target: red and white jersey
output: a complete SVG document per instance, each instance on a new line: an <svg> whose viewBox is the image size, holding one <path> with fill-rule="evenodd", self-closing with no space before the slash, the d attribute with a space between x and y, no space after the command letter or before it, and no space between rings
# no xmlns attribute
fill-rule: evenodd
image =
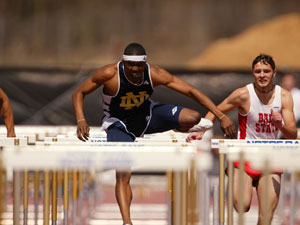
<svg viewBox="0 0 300 225"><path fill-rule="evenodd" d="M263 104L258 97L254 89L254 85L251 83L246 86L249 92L250 100L250 109L247 114L243 114L239 113L238 118L239 126L238 139L277 139L279 135L279 129L275 127L275 126L271 119L271 108L276 112L281 112L282 107L281 100L281 87L277 85L275 87L275 97L271 105L267 105Z"/></svg>

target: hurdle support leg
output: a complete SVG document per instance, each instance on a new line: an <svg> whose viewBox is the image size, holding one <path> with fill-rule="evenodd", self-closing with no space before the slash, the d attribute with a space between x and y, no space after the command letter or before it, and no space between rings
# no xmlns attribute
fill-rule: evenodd
<svg viewBox="0 0 300 225"><path fill-rule="evenodd" d="M57 182L57 171L53 171L52 174L52 225L56 225L57 223L57 187L58 189Z"/></svg>
<svg viewBox="0 0 300 225"><path fill-rule="evenodd" d="M38 210L39 204L39 171L35 171L34 174L34 222L35 220L34 224L37 225L38 225L38 216L39 208Z"/></svg>
<svg viewBox="0 0 300 225"><path fill-rule="evenodd" d="M271 218L271 214L270 210L272 210L270 206L270 199L268 195L268 192L270 184L268 180L268 177L271 173L270 169L269 160L266 159L265 162L264 168L263 175L265 178L263 193L262 195L263 197L262 202L263 200L263 209L261 210L266 210L266 213L262 222L262 225L269 225L270 223Z"/></svg>
<svg viewBox="0 0 300 225"><path fill-rule="evenodd" d="M197 172L195 166L195 162L194 158L191 162L190 176L189 191L189 195L190 211L189 215L190 221L190 225L195 225L197 222L197 184L196 180Z"/></svg>
<svg viewBox="0 0 300 225"><path fill-rule="evenodd" d="M20 193L21 189L20 184L20 171L14 171L13 174L13 223L17 225L18 223L19 225L20 217L20 204L21 200Z"/></svg>
<svg viewBox="0 0 300 225"><path fill-rule="evenodd" d="M181 222L181 191L180 193L181 185L181 172L177 171L175 173L174 171L173 182L174 203L174 212L172 218L173 216L173 225L182 225Z"/></svg>
<svg viewBox="0 0 300 225"><path fill-rule="evenodd" d="M225 155L223 154L219 154L219 225L224 225L224 221L225 221L224 217L225 211Z"/></svg>
<svg viewBox="0 0 300 225"><path fill-rule="evenodd" d="M68 175L68 171L66 170L64 170L64 188L63 192L64 198L64 225L68 225L68 215L69 201L68 190L69 186L68 184L69 180Z"/></svg>
<svg viewBox="0 0 300 225"><path fill-rule="evenodd" d="M167 173L168 187L168 210L169 208L168 215L168 224L171 225L173 224L174 218L173 219L174 213L174 200L173 183L173 173L172 171L168 171Z"/></svg>
<svg viewBox="0 0 300 225"><path fill-rule="evenodd" d="M187 192L188 188L188 172L186 171L176 171L172 177L172 195L173 201L172 206L173 204L172 211L172 220L171 224L174 225L187 225L188 199L187 195L188 196Z"/></svg>
<svg viewBox="0 0 300 225"><path fill-rule="evenodd" d="M63 198L63 171L59 170L58 172L57 170L57 183L58 187L57 192L58 197L57 204L59 208L59 211L63 211L63 206L64 208L63 203L64 199ZM59 220L63 220L63 213L62 216L59 216L60 215L62 214L58 214L58 221Z"/></svg>
<svg viewBox="0 0 300 225"><path fill-rule="evenodd" d="M77 186L78 184L78 174L77 170L73 170L73 181L72 188L73 192L72 190L73 206L73 225L76 225L77 219L77 202L78 190Z"/></svg>
<svg viewBox="0 0 300 225"><path fill-rule="evenodd" d="M83 182L84 184L83 176L83 174L84 176L83 171L79 171L78 178L78 190L79 206L78 205L79 213L79 225L82 225L83 221L82 214L82 209L83 193Z"/></svg>
<svg viewBox="0 0 300 225"><path fill-rule="evenodd" d="M228 160L228 180L227 197L227 224L229 225L233 225L233 174L234 166L232 161Z"/></svg>
<svg viewBox="0 0 300 225"><path fill-rule="evenodd" d="M23 224L26 225L27 225L28 221L28 184L29 186L28 181L28 172L26 169L24 172L24 176L23 180L24 179L23 183L24 185L23 190L24 190L23 207Z"/></svg>
<svg viewBox="0 0 300 225"><path fill-rule="evenodd" d="M3 167L2 156L0 156L0 224L2 224L2 219L4 218L2 218L4 210L4 200L5 200L4 196L5 192L4 193L5 189L5 186L4 188L5 183L3 175L4 175L4 171Z"/></svg>
<svg viewBox="0 0 300 225"><path fill-rule="evenodd" d="M188 203L187 193L188 187L188 172L186 171L182 171L181 174L181 181L182 179L181 185L181 189L180 187L181 193L181 205L180 209L181 213L181 225L187 225L187 221Z"/></svg>
<svg viewBox="0 0 300 225"><path fill-rule="evenodd" d="M50 172L48 171L44 171L44 192L43 213L43 224L45 225L49 225L49 215L50 209L49 211L50 205Z"/></svg>

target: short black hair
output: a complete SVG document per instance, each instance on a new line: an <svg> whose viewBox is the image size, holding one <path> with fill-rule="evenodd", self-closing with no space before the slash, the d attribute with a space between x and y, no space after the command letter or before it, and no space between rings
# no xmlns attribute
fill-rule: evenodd
<svg viewBox="0 0 300 225"><path fill-rule="evenodd" d="M125 48L124 53L124 55L146 55L146 52L144 48L141 44L137 43L131 43Z"/></svg>
<svg viewBox="0 0 300 225"><path fill-rule="evenodd" d="M252 65L252 69L253 69L255 65L259 62L263 63L264 64L268 64L273 68L271 69L275 70L275 63L272 57L269 55L262 53L259 55L253 60Z"/></svg>

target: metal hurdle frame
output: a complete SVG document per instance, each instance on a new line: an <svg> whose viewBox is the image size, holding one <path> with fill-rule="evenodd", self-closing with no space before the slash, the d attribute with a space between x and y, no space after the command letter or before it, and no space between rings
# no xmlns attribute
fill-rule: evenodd
<svg viewBox="0 0 300 225"><path fill-rule="evenodd" d="M13 157L11 154L19 156L25 154L25 155L30 154L30 160L35 160L34 156L37 156L36 160L40 157L39 154L43 152L42 148L51 148L51 144L54 147L51 149L52 155L54 150L60 149L54 153L59 153L59 151L63 151L63 149L68 148L67 143L63 144L56 144L55 142L51 143L44 140L44 142L38 141L35 146L27 146L26 148L18 147L5 147L2 154L5 159L6 163L4 166L8 166L12 168L18 169L22 169L22 167L18 168L18 164L21 163L14 160L15 162L10 161L6 159ZM175 185L175 189L180 189L180 193L174 195L174 202L179 203L173 206L176 213L173 214L178 216L174 221L173 225L182 225L187 224L187 215L186 211L187 209L186 200L187 186L187 172L177 172L177 169L175 172L176 179L173 180ZM196 147L192 144L181 144L173 140L167 140L171 143L166 143L166 140L160 140L156 145L152 144L156 149L162 147L165 149L169 146L176 147L177 149L175 154L181 154L179 148L189 148L192 146L194 152L190 152L193 159L192 161L191 157L186 165L189 169L189 163L193 162L191 168L191 173L203 168L209 163L207 156L201 156L201 160L199 157L195 157L195 151ZM41 165L33 169L29 164L27 169L32 169L36 171L38 169L44 169L47 171L50 169L56 169L51 167L45 168ZM45 185L49 188L49 174L45 172ZM44 218L44 224L48 224L47 221L49 221L47 214L47 209L44 208L44 215L48 218ZM47 202L50 200L47 201L48 191L45 191L44 201ZM133 143L133 145L143 146L142 142L137 143ZM86 153L87 144L82 144L84 147L84 152ZM36 153L32 154L29 152L33 150ZM150 144L147 140L144 142ZM100 143L96 143L98 147ZM125 152L123 148L121 152ZM192 213L195 213L195 208ZM126 143L127 147L128 149L128 143ZM163 152L161 149L159 153ZM77 147L82 145L76 145ZM122 146L118 146L119 149ZM52 202L56 202L53 199ZM45 145L47 146L43 146L42 143ZM129 145L132 147L132 144ZM46 159L49 161L49 158Z"/></svg>
<svg viewBox="0 0 300 225"><path fill-rule="evenodd" d="M31 127L33 126L22 126L17 128L16 126L17 136L22 137L26 137L29 145L35 145L40 146L53 144L52 142L72 142L73 145L75 141L77 145L85 145L75 137L75 126L71 126L66 128L62 127L42 126ZM157 145L166 145L178 143L185 143L185 137L183 137L174 132L169 132L168 134L160 135L162 134L147 135L143 138L137 138L137 142L142 143L146 143L150 145L154 138ZM180 200L174 200L176 196L181 196L181 193L175 194L180 186L180 192L186 192L187 188L194 194L196 189L196 181L192 178L191 185L187 187L179 182L179 184L175 185L177 179L186 180L183 182L187 183L186 177L187 179L187 172L179 173L179 179L176 171L171 172L172 177L177 177L171 181L173 184L171 191L173 195L172 197L174 201L173 208L174 210L176 208L176 204ZM98 145L100 143L106 142L106 139L103 133L91 133L90 143ZM35 189L35 205L38 206L38 202L39 174L38 170L35 170L35 181L34 185ZM197 162L200 161L197 156L196 159L191 161L192 164L190 172L192 174L196 174L197 170L202 170L203 166L199 166ZM191 208L191 214L197 214L195 207L196 203L191 201L197 199L189 195L193 210ZM49 201L47 195L47 188L44 187L44 201ZM68 207L68 195L64 194L64 205ZM51 176L47 175L48 171L46 171L44 181L50 185L50 180L46 178ZM52 224L56 224L56 220L55 214L52 213ZM180 224L183 224L184 218L188 216L186 212L181 218ZM36 216L35 220L37 225L38 207L35 207L36 211ZM66 146L71 144L69 143L60 143L55 146L61 145ZM52 196L52 202L55 202L55 190ZM48 215L45 211L48 211L44 207L44 218ZM205 165L209 162L206 160L200 164ZM52 179L52 184L55 188L55 180ZM190 177L195 179L195 175L190 175ZM65 219L65 224L67 224L69 220ZM55 211L55 206L51 209ZM192 218L192 224L194 222Z"/></svg>
<svg viewBox="0 0 300 225"><path fill-rule="evenodd" d="M14 205L13 210L13 218L14 224L19 224L20 218L18 205L20 204L21 200L20 191L21 193L20 184L20 179L21 175L19 171L13 171L13 187L14 189L13 196ZM1 151L4 147L11 146L25 146L29 143L27 138L0 138L0 147ZM24 213L23 218L24 216L24 224L26 225L27 224L28 202L28 175L25 171L24 176L24 188L24 199L23 203ZM0 178L2 182L2 172L5 168L4 163L2 156L1 158L1 176ZM1 197L0 204L1 211L2 213L3 206L3 200ZM4 190L3 186L1 186L1 190ZM2 218L2 214L0 216L0 222Z"/></svg>
<svg viewBox="0 0 300 225"><path fill-rule="evenodd" d="M187 172L179 175L183 182L182 186L175 186L176 181L175 177L177 177L176 172L169 171L167 174L169 186L169 198L171 210L169 211L171 212L169 217L170 225L174 219L174 214L173 210L174 210L175 203L174 199L178 191L178 187L179 187L185 191L186 188L189 188L190 191L196 187L192 188L190 187L197 184L195 182L193 179L191 185L187 187L184 184L188 185L187 178ZM135 142L138 143L148 143L150 144L154 142L157 144L159 143L163 144L180 143L186 144L185 137L179 137L178 133L171 131L169 131L162 134L154 134L146 135L142 138L137 138ZM62 135L55 137L45 137L44 142L48 144L53 144L53 142L62 144L63 145L71 145L75 143L82 145L87 144L80 140L74 135L68 136L70 135ZM87 142L88 143L92 144L107 143L106 134L97 134L91 136ZM77 199L76 190L77 189L73 189L73 199ZM192 203L192 207L196 207L195 202L192 201L196 198L189 198ZM73 207L76 211L76 200L73 200ZM187 208L187 203L184 203L180 208ZM73 220L74 222L77 214L73 213ZM183 217L187 217L186 213L182 213ZM183 219L182 223L187 219ZM184 199L183 202L187 202ZM196 209L192 210L196 212ZM64 223L67 224L67 221ZM79 194L79 198L81 197ZM80 213L80 207L79 210ZM195 215L192 216L195 217ZM76 223L73 224L76 225Z"/></svg>
<svg viewBox="0 0 300 225"><path fill-rule="evenodd" d="M211 146L215 148L219 148L219 154L223 156L228 155L228 193L227 197L228 203L228 214L227 221L228 225L233 225L233 161L239 160L242 167L240 171L242 171L244 163L244 160L251 161L253 167L263 171L266 175L270 173L270 168L279 168L293 172L296 170L300 170L299 161L296 156L300 156L300 140L239 140L217 139L211 139ZM225 205L225 196L219 203L220 216L222 210L224 213ZM221 170L225 170L224 158L220 157L219 165ZM224 190L221 186L225 187L225 182L220 184L220 190L219 188L220 197L224 196ZM238 221L240 225L244 224L243 218L243 214L239 213ZM294 216L291 212L290 219L290 225L292 225L294 220ZM220 225L224 223L224 217L219 220ZM291 208L293 213L294 202L291 202ZM242 188L240 188L239 196L242 197ZM240 201L239 208L242 208L242 201ZM269 199L264 199L265 205ZM223 182L224 178L219 180ZM276 157L273 156L275 151ZM263 152L261 148L264 148ZM238 210L241 212L244 210ZM243 185L242 183L238 185Z"/></svg>
<svg viewBox="0 0 300 225"><path fill-rule="evenodd" d="M6 136L0 136L0 146L11 146L14 139L14 145L40 145L45 142L45 139L60 136L75 135L76 126L26 126L20 125L15 127L15 129L17 136L16 138L6 138ZM34 205L35 225L39 224L38 223L39 191L39 172L37 169L34 173ZM27 225L28 209L28 171L24 171L23 182L24 191L23 212L23 224ZM44 183L44 202L50 202L49 196L50 194L50 175L49 171L45 171L44 176L44 181L47 183ZM14 184L16 184L13 189L16 196L13 200L19 202L20 188L20 182L21 174L17 170L14 174ZM49 217L49 204L43 204L44 208L43 211L44 221L47 221ZM14 224L16 224L19 219L18 208L16 208L18 204L14 204L14 211L13 209ZM57 218L57 209L55 205L52 209L52 224L55 225ZM52 196L52 202L57 200L57 193L55 179L52 179L52 185L54 185L54 192ZM100 128L96 127L91 127L91 132L92 136L97 136L102 135L100 131L94 132ZM53 172L54 176L56 173L54 170ZM1 129L6 127L0 126Z"/></svg>
<svg viewBox="0 0 300 225"><path fill-rule="evenodd" d="M173 172L171 171L167 172L168 181L169 187L169 199L171 208L169 218L170 224L174 223L171 221L179 220L179 217L175 219L175 215L180 215L174 213L174 208L176 208L176 202L179 200L174 200L178 194L180 196L185 196L188 188L190 195L188 195L189 199L183 199L180 205L182 213L181 224L186 224L187 217L192 218L190 223L195 224L196 222L197 210L196 197L191 197L196 195L197 184L195 179L197 174L194 167L195 162L193 160L190 172L190 185L188 182L188 172L181 172L178 176L177 172ZM106 136L97 135L93 137L89 138L87 142L80 141L77 137L73 136L68 136L64 135L62 136L45 138L44 144L51 145L72 145L75 143L81 145L86 145L87 143L94 144L102 144L107 143ZM137 138L135 143L139 143L150 144L155 142L155 145L168 145L174 143L181 143L184 145L186 144L185 137L178 137L177 133L170 131L163 134L157 134L148 135L144 138ZM187 204L188 200L191 203L190 208L190 213L189 216L187 210L182 210L188 208ZM76 200L73 200L73 209L76 209ZM73 199L77 198L77 195L73 192ZM178 179L179 180L183 181L176 185ZM178 192L178 190L183 190L183 194ZM76 216L73 212L73 222ZM204 215L205 219L208 216ZM76 225L76 223L73 224Z"/></svg>

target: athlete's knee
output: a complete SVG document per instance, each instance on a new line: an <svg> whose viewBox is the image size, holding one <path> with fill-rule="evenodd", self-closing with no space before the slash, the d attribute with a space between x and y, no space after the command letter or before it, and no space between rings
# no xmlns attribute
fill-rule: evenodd
<svg viewBox="0 0 300 225"><path fill-rule="evenodd" d="M270 202L269 205L265 207L261 207L259 211L259 218L261 219L266 218L271 221L273 217L273 215L276 209L278 201L278 199L274 199L276 200L271 200L271 204ZM259 204L260 205L262 205L261 201Z"/></svg>
<svg viewBox="0 0 300 225"><path fill-rule="evenodd" d="M195 125L199 123L201 119L201 117L200 113L199 113L195 111L192 116L194 121L194 123Z"/></svg>
<svg viewBox="0 0 300 225"><path fill-rule="evenodd" d="M250 209L250 204L244 202L243 205L243 212L248 212ZM239 212L239 201L236 199L234 199L233 204L236 211Z"/></svg>
<svg viewBox="0 0 300 225"><path fill-rule="evenodd" d="M266 213L268 214L262 213L260 211L258 221L258 225L261 225L266 224L270 225L273 217L273 212Z"/></svg>
<svg viewBox="0 0 300 225"><path fill-rule="evenodd" d="M200 113L196 111L192 111L190 114L190 119L195 125L199 123L201 119L201 117Z"/></svg>
<svg viewBox="0 0 300 225"><path fill-rule="evenodd" d="M120 183L129 183L131 177L131 173L129 172L117 172L116 175L116 181Z"/></svg>
<svg viewBox="0 0 300 225"><path fill-rule="evenodd" d="M184 122L191 125L195 125L199 123L201 119L201 116L199 112L189 109L185 108L182 111L180 117L181 115L181 120L186 121Z"/></svg>

